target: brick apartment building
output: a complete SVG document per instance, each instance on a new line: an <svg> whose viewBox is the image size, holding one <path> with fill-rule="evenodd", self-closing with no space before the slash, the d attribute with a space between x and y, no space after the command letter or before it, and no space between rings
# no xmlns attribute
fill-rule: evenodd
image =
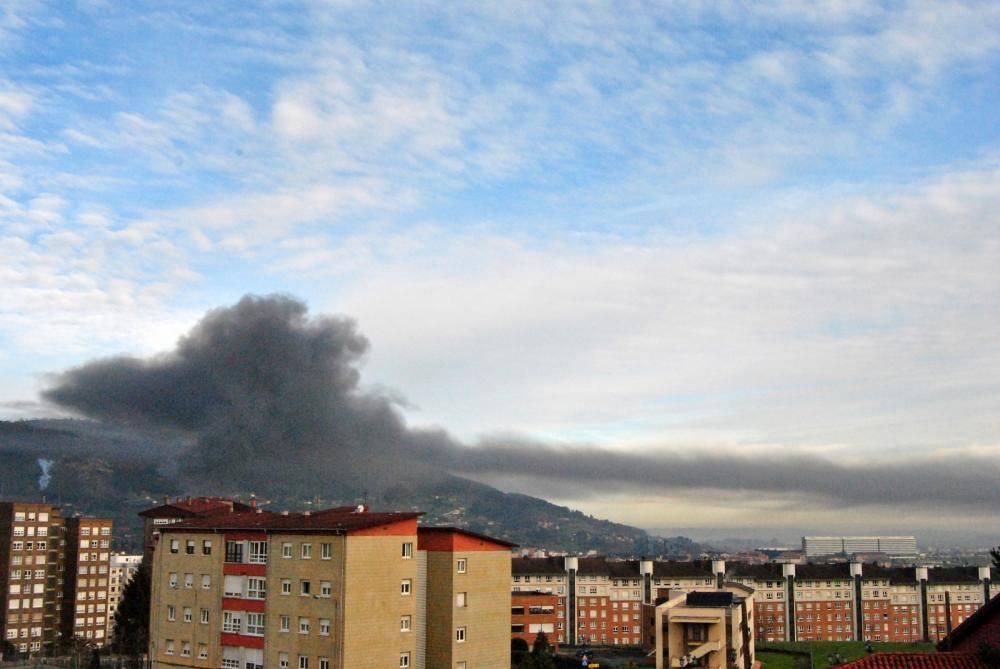
<svg viewBox="0 0 1000 669"><path fill-rule="evenodd" d="M539 632L543 632L550 641L551 646L558 648L557 626L562 622L557 613L559 606L559 598L557 594L531 591L512 592L511 613L511 638L523 640L530 649Z"/></svg>
<svg viewBox="0 0 1000 669"><path fill-rule="evenodd" d="M754 636L759 641L807 640L938 641L1000 591L989 567L933 568L887 568L861 563L811 564L749 564L720 561L613 561L605 558L519 558L512 560L512 592L539 592L557 595L555 640L561 643L652 646L654 629L650 613L654 601L671 589L692 591L730 581L754 588Z"/></svg>
<svg viewBox="0 0 1000 669"><path fill-rule="evenodd" d="M441 669L491 668L508 669L510 658L510 545L461 530L417 528L418 513L372 513L361 507L347 507L309 513L229 512L160 525L153 555L150 657L155 669L174 667L241 669L326 669L359 666Z"/></svg>
<svg viewBox="0 0 1000 669"><path fill-rule="evenodd" d="M112 520L96 518L62 518L59 508L46 503L24 502L0 502L0 602L3 608L2 637L21 653L51 652L58 643L77 638L99 646L107 640L107 602L109 583L109 558L112 535Z"/></svg>
<svg viewBox="0 0 1000 669"><path fill-rule="evenodd" d="M145 510L137 514L144 519L143 557L148 563L151 559L157 536L160 528L166 525L196 518L231 513L248 513L256 511L256 500L252 500L249 505L224 497L190 497L178 498L172 501L168 497L162 505Z"/></svg>

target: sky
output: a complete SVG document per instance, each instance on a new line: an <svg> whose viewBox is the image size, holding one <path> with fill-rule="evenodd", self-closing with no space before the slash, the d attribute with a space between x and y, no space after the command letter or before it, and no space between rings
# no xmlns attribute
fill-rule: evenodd
<svg viewBox="0 0 1000 669"><path fill-rule="evenodd" d="M59 414L40 394L58 373L110 355L153 356L170 350L209 310L235 304L245 295L287 294L308 305L309 314L348 316L370 344L360 364L362 391L392 396L412 428L442 428L470 450L459 466L487 481L643 527L805 526L845 532L994 525L1000 514L986 482L1000 476L1000 5L993 2L483 2L13 2L0 9L0 418Z"/></svg>

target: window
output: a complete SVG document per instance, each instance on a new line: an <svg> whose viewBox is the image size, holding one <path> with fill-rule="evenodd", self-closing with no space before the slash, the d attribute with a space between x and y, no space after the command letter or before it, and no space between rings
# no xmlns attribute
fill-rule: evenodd
<svg viewBox="0 0 1000 669"><path fill-rule="evenodd" d="M185 550L186 554L191 555L195 554L195 540L187 540L186 543Z"/></svg>
<svg viewBox="0 0 1000 669"><path fill-rule="evenodd" d="M183 612L183 619L185 623L189 623L193 622L193 610L189 607L184 607Z"/></svg>
<svg viewBox="0 0 1000 669"><path fill-rule="evenodd" d="M311 625L309 618L299 617L299 634L309 634Z"/></svg>
<svg viewBox="0 0 1000 669"><path fill-rule="evenodd" d="M332 586L331 582L327 581L321 581L320 588L320 596L325 597L330 597L332 594Z"/></svg>
<svg viewBox="0 0 1000 669"><path fill-rule="evenodd" d="M289 669L289 657L288 653L282 652L279 655L279 669Z"/></svg>
<svg viewBox="0 0 1000 669"><path fill-rule="evenodd" d="M165 654L169 655L173 655L175 651L175 647L173 639L167 639L165 643L166 648L165 649Z"/></svg>
<svg viewBox="0 0 1000 669"><path fill-rule="evenodd" d="M200 624L209 624L209 609L203 607L200 611Z"/></svg>
<svg viewBox="0 0 1000 669"><path fill-rule="evenodd" d="M305 596L309 596L311 593L311 582L304 580L300 582L300 595Z"/></svg>
<svg viewBox="0 0 1000 669"><path fill-rule="evenodd" d="M293 557L293 544L289 542L282 543L282 558L288 559Z"/></svg>
<svg viewBox="0 0 1000 669"><path fill-rule="evenodd" d="M281 579L281 594L285 595L289 595L291 592L291 579Z"/></svg>
<svg viewBox="0 0 1000 669"><path fill-rule="evenodd" d="M298 658L298 669L309 669L308 657L300 655Z"/></svg>
<svg viewBox="0 0 1000 669"><path fill-rule="evenodd" d="M321 559L327 560L332 559L332 543L321 543Z"/></svg>
<svg viewBox="0 0 1000 669"><path fill-rule="evenodd" d="M318 660L319 669L330 669L330 665L328 657L319 657Z"/></svg>
<svg viewBox="0 0 1000 669"><path fill-rule="evenodd" d="M456 562L456 569L457 573L466 573L467 569L467 558L458 558Z"/></svg>
<svg viewBox="0 0 1000 669"><path fill-rule="evenodd" d="M241 576L235 575L226 575L224 578L224 596L229 597L242 597L243 589L243 581Z"/></svg>
<svg viewBox="0 0 1000 669"><path fill-rule="evenodd" d="M202 545L202 554L207 556L212 554L212 540L203 540Z"/></svg>
<svg viewBox="0 0 1000 669"><path fill-rule="evenodd" d="M167 621L176 621L176 607L173 605L167 605Z"/></svg>
<svg viewBox="0 0 1000 669"><path fill-rule="evenodd" d="M242 612L230 611L223 611L223 631L231 633L240 633L242 629Z"/></svg>
<svg viewBox="0 0 1000 669"><path fill-rule="evenodd" d="M208 655L208 648L207 644L199 643L199 647L198 656L199 659L207 659Z"/></svg>
<svg viewBox="0 0 1000 669"><path fill-rule="evenodd" d="M412 558L412 554L413 546L412 542L404 542L402 545L402 558L407 559Z"/></svg>
<svg viewBox="0 0 1000 669"><path fill-rule="evenodd" d="M263 564L267 562L267 541L249 541L249 552L248 563Z"/></svg>
<svg viewBox="0 0 1000 669"><path fill-rule="evenodd" d="M466 628L465 626L456 628L456 632L455 639L457 643L464 643L466 640Z"/></svg>
<svg viewBox="0 0 1000 669"><path fill-rule="evenodd" d="M187 657L191 656L191 644L187 641L182 642L181 655Z"/></svg>
<svg viewBox="0 0 1000 669"><path fill-rule="evenodd" d="M226 541L225 562L236 563L243 563L243 551L244 547L243 542L235 541Z"/></svg>
<svg viewBox="0 0 1000 669"><path fill-rule="evenodd" d="M211 589L211 576L207 574L203 574L201 581L202 589L207 590Z"/></svg>
<svg viewBox="0 0 1000 669"><path fill-rule="evenodd" d="M412 579L403 579L401 582L400 594L404 596L410 595L412 590Z"/></svg>
<svg viewBox="0 0 1000 669"><path fill-rule="evenodd" d="M266 595L266 582L264 578L254 577L248 577L247 582L247 598L252 599L265 599Z"/></svg>
<svg viewBox="0 0 1000 669"><path fill-rule="evenodd" d="M312 543L303 543L301 546L301 559L311 559L312 555Z"/></svg>
<svg viewBox="0 0 1000 669"><path fill-rule="evenodd" d="M400 618L400 632L409 632L411 629L412 617L409 615L405 615Z"/></svg>
<svg viewBox="0 0 1000 669"><path fill-rule="evenodd" d="M258 613L248 612L247 616L246 635L263 636L265 628L265 613Z"/></svg>
<svg viewBox="0 0 1000 669"><path fill-rule="evenodd" d="M410 652L404 652L400 653L399 660L399 665L400 669L408 669L410 666Z"/></svg>
<svg viewBox="0 0 1000 669"><path fill-rule="evenodd" d="M194 574L185 574L184 583L184 587L187 589L192 589L194 582Z"/></svg>
<svg viewBox="0 0 1000 669"><path fill-rule="evenodd" d="M180 541L176 539L170 539L170 553L175 554L179 553ZM86 533L89 534L89 531Z"/></svg>
<svg viewBox="0 0 1000 669"><path fill-rule="evenodd" d="M462 608L466 607L467 599L467 593L463 592L458 592L460 593L456 593L456 608Z"/></svg>
<svg viewBox="0 0 1000 669"><path fill-rule="evenodd" d="M319 619L319 631L320 635L329 636L331 628L331 624L329 619Z"/></svg>
<svg viewBox="0 0 1000 669"><path fill-rule="evenodd" d="M290 632L290 617L287 615L281 615L279 620L280 624L280 632Z"/></svg>

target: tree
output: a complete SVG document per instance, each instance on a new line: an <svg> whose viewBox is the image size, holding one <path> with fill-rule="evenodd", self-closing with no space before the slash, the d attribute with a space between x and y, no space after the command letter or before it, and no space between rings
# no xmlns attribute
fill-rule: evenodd
<svg viewBox="0 0 1000 669"><path fill-rule="evenodd" d="M1000 569L1000 546L998 546L990 550L990 555L992 559L993 566Z"/></svg>
<svg viewBox="0 0 1000 669"><path fill-rule="evenodd" d="M122 597L114 617L113 648L120 654L139 657L147 653L149 638L150 608L150 586L151 578L149 566L143 561L122 592Z"/></svg>
<svg viewBox="0 0 1000 669"><path fill-rule="evenodd" d="M542 631L539 631L532 645L532 654L537 656L540 655L550 656L552 652L551 647L546 634Z"/></svg>

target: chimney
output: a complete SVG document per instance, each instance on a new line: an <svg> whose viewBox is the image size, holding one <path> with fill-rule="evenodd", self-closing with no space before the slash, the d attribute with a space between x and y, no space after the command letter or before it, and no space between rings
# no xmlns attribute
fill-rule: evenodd
<svg viewBox="0 0 1000 669"><path fill-rule="evenodd" d="M288 516L289 514L290 513L286 510L283 510L281 513L282 516Z"/></svg>
<svg viewBox="0 0 1000 669"><path fill-rule="evenodd" d="M252 509L257 509L257 499L255 494L251 494L249 505Z"/></svg>
<svg viewBox="0 0 1000 669"><path fill-rule="evenodd" d="M303 516L307 517L311 515L311 511L307 510L303 512Z"/></svg>

